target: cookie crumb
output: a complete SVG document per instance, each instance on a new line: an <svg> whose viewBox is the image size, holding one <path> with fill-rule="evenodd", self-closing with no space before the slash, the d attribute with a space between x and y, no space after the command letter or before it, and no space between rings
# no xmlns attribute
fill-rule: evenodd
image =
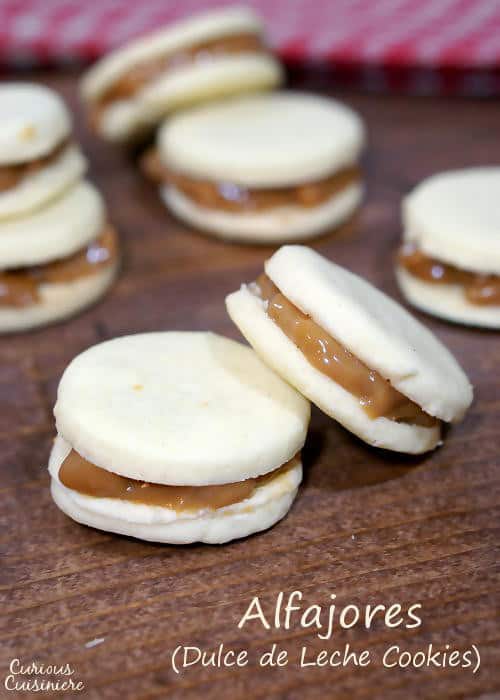
<svg viewBox="0 0 500 700"><path fill-rule="evenodd" d="M19 134L19 139L25 141L29 141L35 138L36 134L36 129L34 125L28 125L21 130Z"/></svg>
<svg viewBox="0 0 500 700"><path fill-rule="evenodd" d="M89 641L84 644L84 647L88 649L92 648L99 645L104 642L105 638L96 638L94 639Z"/></svg>

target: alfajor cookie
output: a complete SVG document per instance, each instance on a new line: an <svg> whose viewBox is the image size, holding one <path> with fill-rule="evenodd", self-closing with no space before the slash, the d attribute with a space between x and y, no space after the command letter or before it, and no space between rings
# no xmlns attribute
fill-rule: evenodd
<svg viewBox="0 0 500 700"><path fill-rule="evenodd" d="M84 181L75 185L53 202L28 215L3 221L0 225L0 333L25 330L63 319L84 308L99 298L113 282L118 266L118 243L116 233L107 221L104 203L98 192L90 183Z"/></svg>
<svg viewBox="0 0 500 700"><path fill-rule="evenodd" d="M85 172L87 163L79 148L71 140L71 121L67 108L59 96L44 86L28 83L5 83L0 86L0 220L26 214L52 200L77 181Z"/></svg>
<svg viewBox="0 0 500 700"><path fill-rule="evenodd" d="M305 440L310 414L309 402L261 362L252 349L212 333L164 332L121 337L93 347L76 357L66 369L59 385L55 414L58 434L49 461L52 495L57 505L74 520L93 527L146 540L177 544L194 542L223 543L268 528L285 516L296 496L302 475L300 452Z"/></svg>
<svg viewBox="0 0 500 700"><path fill-rule="evenodd" d="M500 167L482 167L440 173L422 182L403 201L403 244L398 254L396 272L400 287L407 300L419 309L447 320L474 326L500 328Z"/></svg>
<svg viewBox="0 0 500 700"><path fill-rule="evenodd" d="M81 83L81 93L89 111L92 124L100 135L112 141L123 141L133 138L150 129L166 115L177 109L196 103L246 92L271 88L279 84L283 78L282 68L265 44L260 19L248 8L233 7L201 14L141 38L105 57L87 72Z"/></svg>
<svg viewBox="0 0 500 700"><path fill-rule="evenodd" d="M166 122L159 131L156 149L146 154L142 162L146 173L160 182L160 193L167 206L182 220L202 230L223 238L264 244L310 238L335 227L349 217L360 203L362 192L361 176L358 161L364 138L363 126L355 113L335 100L294 92L284 92L235 99L221 104L206 106L178 116Z"/></svg>
<svg viewBox="0 0 500 700"><path fill-rule="evenodd" d="M450 353L433 335L398 304L363 279L302 246L285 246L278 251L265 263L265 273L253 283L228 296L226 302L229 315L264 361L327 414L371 445L401 452L419 453L435 448L441 441L441 421L454 422L461 419L472 400L472 389L464 373Z"/></svg>

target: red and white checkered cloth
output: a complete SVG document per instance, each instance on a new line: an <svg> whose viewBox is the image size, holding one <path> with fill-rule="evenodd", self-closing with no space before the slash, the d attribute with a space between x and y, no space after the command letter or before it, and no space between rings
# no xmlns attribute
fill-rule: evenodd
<svg viewBox="0 0 500 700"><path fill-rule="evenodd" d="M272 45L288 63L320 66L340 79L366 88L399 89L415 92L448 92L470 94L500 94L500 0L248 0L246 4L251 5L265 19ZM15 66L59 64L90 61L131 38L205 9L235 4L228 0L0 0L0 66Z"/></svg>

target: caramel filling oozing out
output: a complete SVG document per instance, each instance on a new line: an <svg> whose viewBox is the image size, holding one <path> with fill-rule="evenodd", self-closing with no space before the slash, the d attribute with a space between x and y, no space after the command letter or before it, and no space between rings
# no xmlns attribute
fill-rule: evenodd
<svg viewBox="0 0 500 700"><path fill-rule="evenodd" d="M66 283L95 273L104 266L112 264L118 258L118 238L114 229L109 224L98 238L82 250L69 257L43 265L17 269L5 272L0 272L0 306L25 307L38 303L40 299L39 286L45 283L49 284Z"/></svg>
<svg viewBox="0 0 500 700"><path fill-rule="evenodd" d="M203 207L231 212L252 211L261 211L287 205L293 205L306 208L320 205L342 190L360 179L360 169L356 166L348 167L330 176L320 180L299 185L279 188L250 188L232 183L201 180L167 170L161 162L157 150L153 148L142 157L141 166L147 177L157 182L170 184L180 191L187 197Z"/></svg>
<svg viewBox="0 0 500 700"><path fill-rule="evenodd" d="M428 283L456 285L463 287L464 295L469 303L484 306L496 306L500 305L500 276L476 273L460 269L427 256L413 244L404 244L400 249L398 255L398 262L410 274Z"/></svg>
<svg viewBox="0 0 500 700"><path fill-rule="evenodd" d="M168 72L173 71L193 63L199 63L209 61L218 56L246 53L263 53L267 50L261 39L257 34L249 33L242 34L213 39L171 52L166 55L143 61L131 69L111 86L104 94L100 96L93 107L93 121L98 123L101 110L114 101L129 99L145 85Z"/></svg>
<svg viewBox="0 0 500 700"><path fill-rule="evenodd" d="M177 511L196 511L204 509L213 510L239 502L251 497L257 487L285 472L297 463L300 453L279 468L267 474L239 482L218 485L202 486L173 486L156 484L132 479L110 472L91 463L72 449L61 465L59 472L59 481L68 488L89 496L100 498L112 498L154 506L160 506Z"/></svg>
<svg viewBox="0 0 500 700"><path fill-rule="evenodd" d="M261 298L267 301L267 314L279 327L304 355L311 365L356 397L364 410L371 419L382 417L392 420L427 427L436 426L439 421L425 413L421 408L398 391L376 371L369 368L310 318L289 301L266 275L262 274L256 282Z"/></svg>
<svg viewBox="0 0 500 700"><path fill-rule="evenodd" d="M33 174L50 165L56 160L69 145L69 141L65 140L48 154L42 157L23 163L0 166L0 192L6 191L15 187L26 177Z"/></svg>

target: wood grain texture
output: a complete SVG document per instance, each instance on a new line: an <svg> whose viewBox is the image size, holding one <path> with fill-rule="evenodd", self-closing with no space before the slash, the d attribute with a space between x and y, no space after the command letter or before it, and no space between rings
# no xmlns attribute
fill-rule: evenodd
<svg viewBox="0 0 500 700"><path fill-rule="evenodd" d="M66 324L27 334L0 338L0 522L1 574L0 665L2 681L12 658L71 665L86 685L85 698L117 698L351 698L500 698L499 595L500 470L498 417L500 413L500 336L449 325L422 315L418 316L452 349L476 387L476 399L464 422L450 430L444 446L429 456L410 458L371 449L315 410L305 451L306 478L295 506L284 521L266 533L222 547L194 546L179 548L147 544L78 526L57 510L49 496L46 462L54 432L52 410L60 374L73 356L94 343L120 334L163 329L208 329L239 338L224 309L224 295L256 277L271 249L224 244L189 230L172 220L159 202L154 188L142 180L130 156L98 141L86 130L77 100L74 76L36 76L59 89L75 110L77 134L91 160L91 177L105 193L112 220L123 238L124 262L120 280L104 302ZM339 232L314 241L313 246L399 299L391 264L400 233L398 206L402 195L422 178L440 169L500 162L500 105L493 102L343 95L369 124L370 146L365 161L369 191L362 211ZM327 605L335 592L338 606L421 602L423 623L417 630L389 630L379 620L372 629L337 630L332 640L324 642L308 629L266 630L252 623L240 631L236 625L254 595L259 595L265 611L270 612L278 591L302 590L307 604ZM478 646L483 661L476 676L463 669L386 669L374 661L368 668L257 668L255 658L275 641L295 658L303 644L313 650L341 648L348 641L353 649L369 649L376 661L392 643L408 649ZM252 664L242 669L194 668L177 677L170 667L170 654L178 643L210 648L219 644L250 651ZM84 645L97 637L105 641L91 649ZM0 686L0 697L13 697Z"/></svg>

